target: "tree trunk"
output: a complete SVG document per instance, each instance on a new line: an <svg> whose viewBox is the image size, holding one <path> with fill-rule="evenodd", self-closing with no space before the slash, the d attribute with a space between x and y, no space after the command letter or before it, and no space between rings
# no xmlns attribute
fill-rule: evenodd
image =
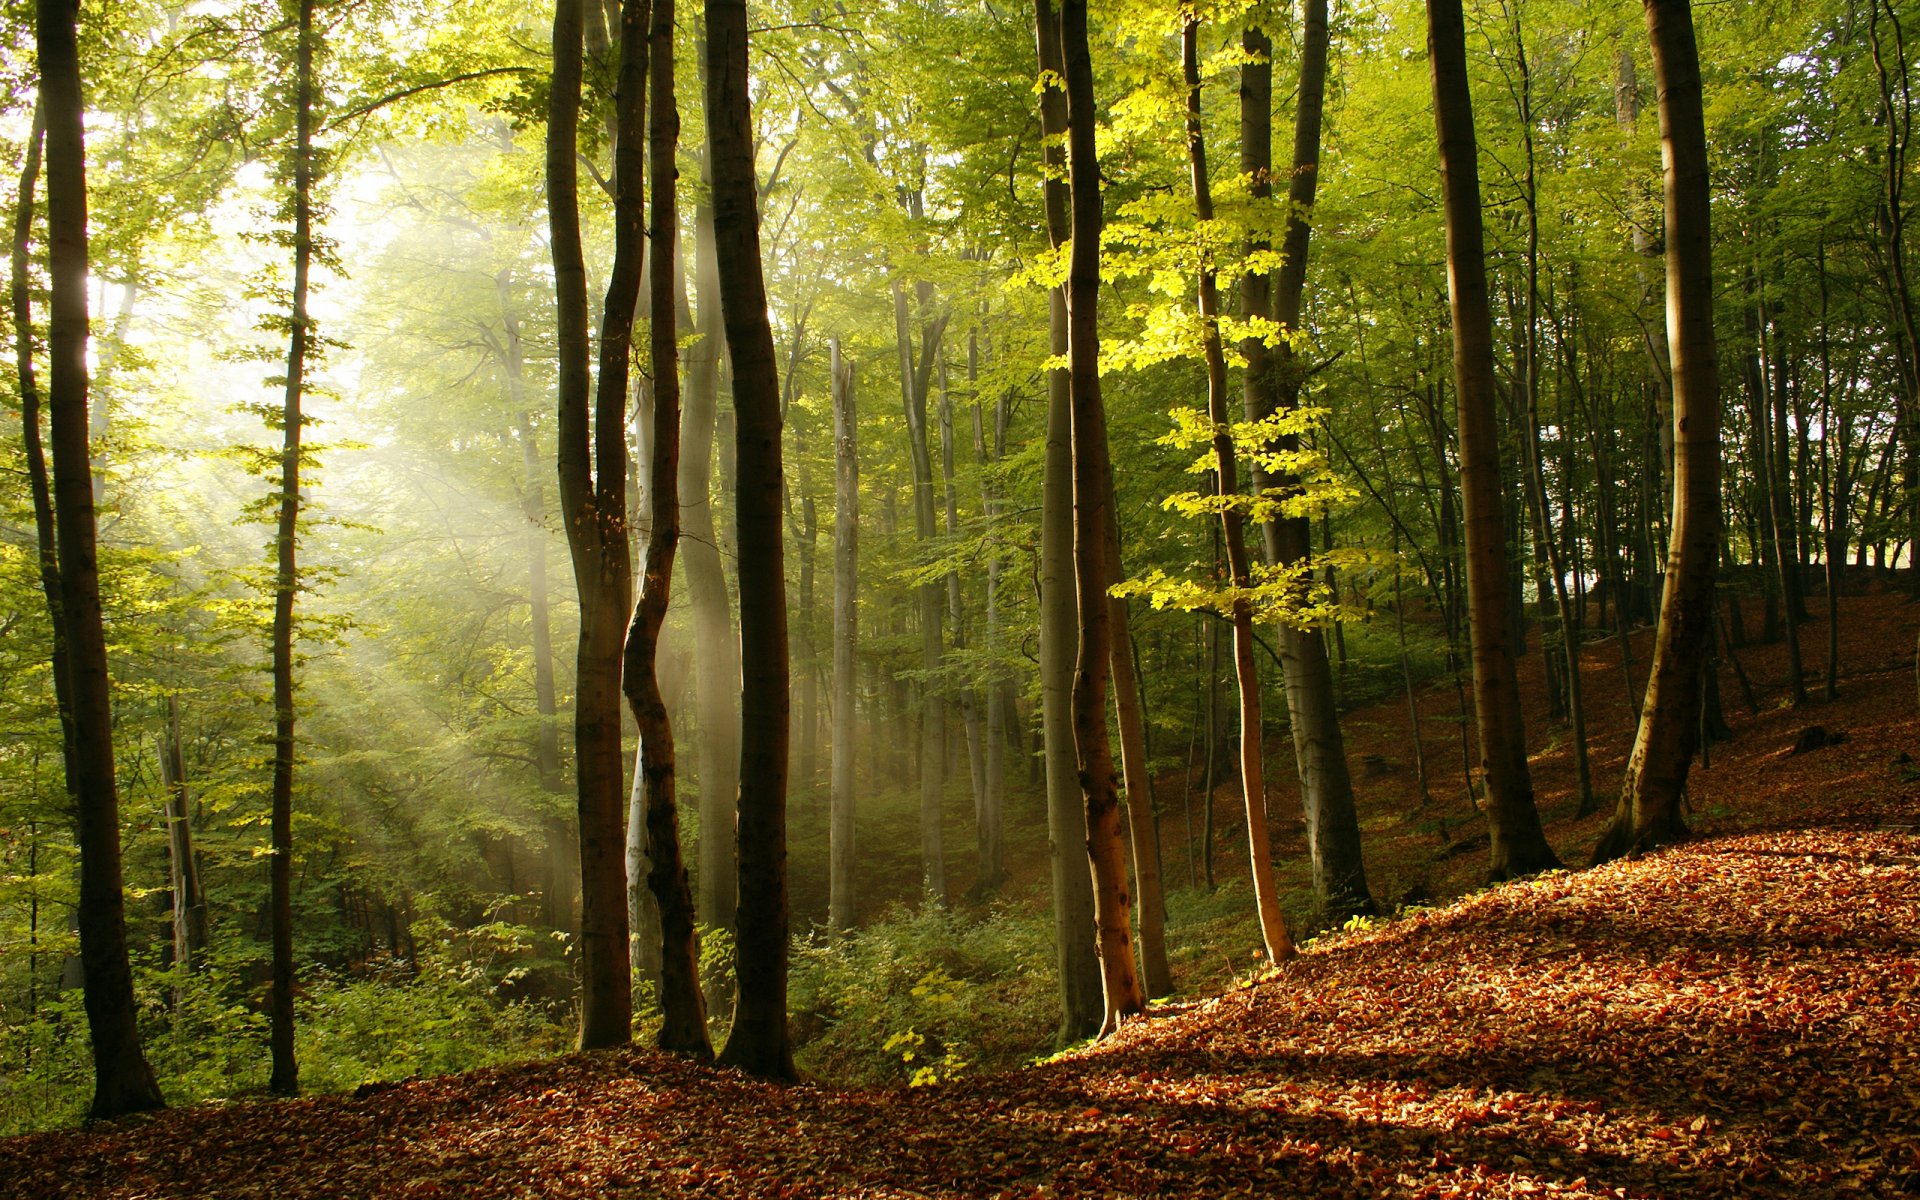
<svg viewBox="0 0 1920 1200"><path fill-rule="evenodd" d="M1072 406L1069 371L1058 367L1047 372L1048 406L1041 523L1040 658L1043 733L1056 959L1061 991L1062 1017L1059 1039L1065 1045L1098 1033L1103 1019L1102 979L1095 930L1092 876L1083 853L1087 832L1077 775L1071 705L1077 616L1074 596ZM1071 236L1064 142L1068 124L1059 21L1051 0L1034 0L1039 66L1049 83L1040 90L1041 127L1048 140L1042 151L1049 170L1042 187L1050 243L1058 250ZM1069 340L1066 288L1057 286L1049 294L1050 354L1057 360L1066 358Z"/></svg>
<svg viewBox="0 0 1920 1200"><path fill-rule="evenodd" d="M714 254L712 212L704 202L695 208L695 286L698 305L697 337L689 348L680 477L685 577L694 635L695 661L696 754L699 784L698 907L703 924L725 930L733 926L737 899L734 813L739 787L741 725L737 705L740 686L739 650L714 516L712 484L721 356L725 346Z"/></svg>
<svg viewBox="0 0 1920 1200"><path fill-rule="evenodd" d="M297 556L304 379L312 338L307 304L313 247L312 229L314 62L313 0L299 0L296 32L295 141L293 148L293 276L281 428L284 436L275 543L277 557L271 642L273 703L275 720L270 829L270 916L272 971L269 999L271 1071L268 1087L275 1095L290 1096L299 1092L294 1046L294 974L291 891L293 774L295 762L294 608L299 586Z"/></svg>
<svg viewBox="0 0 1920 1200"><path fill-rule="evenodd" d="M951 628L953 650L963 654L968 647L965 601L959 570L952 563L952 548L959 538L958 495L955 475L956 442L953 401L945 358L943 354L936 360L940 401L938 410L943 496L943 530L947 539L949 564L945 577L948 620ZM982 742L980 693L971 683L961 682L957 688L975 819L977 849L985 850L985 749ZM977 896L984 895L989 876L985 866L987 854L979 854L981 864L972 893Z"/></svg>
<svg viewBox="0 0 1920 1200"><path fill-rule="evenodd" d="M1597 862L1686 837L1680 799L1694 750L1703 661L1710 639L1719 523L1720 411L1714 334L1708 172L1698 54L1688 0L1644 0L1660 98L1660 123L1664 146L1668 335L1673 360L1675 453L1673 538L1647 693L1615 818L1594 853Z"/></svg>
<svg viewBox="0 0 1920 1200"><path fill-rule="evenodd" d="M546 169L557 310L558 474L561 508L570 546L580 609L574 725L582 898L581 921L581 1049L625 1044L631 1037L631 990L626 921L624 752L622 747L620 678L622 645L631 606L631 562L626 527L626 406L632 333L639 292L643 235L645 30L623 25L614 153L615 250L603 308L597 386L590 366L586 277L580 239L576 156L582 68L583 0L556 0Z"/></svg>
<svg viewBox="0 0 1920 1200"><path fill-rule="evenodd" d="M1526 210L1526 288L1521 370L1524 464L1534 539L1544 558L1549 581L1540 598L1543 610L1551 603L1564 675L1565 711L1569 720L1576 781L1576 811L1583 816L1597 810L1591 782L1580 659L1581 641L1566 591L1566 572L1553 531L1542 451L1539 412L1539 310L1540 304L1538 195L1531 80L1518 6L1513 11L1513 28L1520 81L1521 121L1525 154L1524 195ZM1543 633L1543 658L1553 646Z"/></svg>
<svg viewBox="0 0 1920 1200"><path fill-rule="evenodd" d="M739 906L736 923L738 993L735 1016L721 1062L765 1078L795 1080L786 1009L789 912L786 879L786 800L789 724L788 658L782 520L782 464L778 376L762 273L748 78L748 30L745 0L706 0L708 69L706 105L712 168L715 243L723 313L733 370L737 424L737 519L741 600L742 746L738 816Z"/></svg>
<svg viewBox="0 0 1920 1200"><path fill-rule="evenodd" d="M978 393L979 359L977 331L969 331L967 375L972 401L972 429L976 463L979 467L982 511L987 524L987 554L984 614L984 646L987 660L984 745L977 752L970 745L970 752L980 764L976 810L976 836L980 872L973 891L982 898L996 893L1005 882L1003 819L1005 784L1006 695L999 674L999 598L1002 570L998 524L1001 509L989 471L1004 451L1004 405L996 410L995 433L990 447Z"/></svg>
<svg viewBox="0 0 1920 1200"><path fill-rule="evenodd" d="M1332 924L1375 909L1365 875L1357 816L1324 631L1283 619L1278 629L1286 698L1312 862L1316 905ZM1324 0L1308 0L1305 7L1304 40L1283 260L1276 293L1270 276L1252 271L1241 278L1241 301L1247 318L1272 317L1287 337L1300 330L1310 230L1307 218L1316 196L1328 39L1327 6ZM1264 31L1250 25L1242 39L1250 61L1243 67L1241 92L1242 170L1251 177L1256 198L1271 195L1271 41ZM1239 345L1248 365L1242 386L1247 418L1257 420L1299 407L1303 376L1291 341L1283 339L1270 348L1265 337L1251 336ZM1304 514L1264 522L1264 551L1269 564L1305 571L1310 559L1310 522ZM1255 463L1250 469L1255 492L1276 488L1298 490L1298 478L1288 473L1271 478ZM1297 450L1298 437L1280 438L1280 450ZM1270 249L1262 238L1249 242L1250 254Z"/></svg>
<svg viewBox="0 0 1920 1200"><path fill-rule="evenodd" d="M838 337L830 342L830 383L833 405L835 460L835 536L830 828L829 927L836 932L853 928L857 915L854 886L856 855L855 820L856 657L858 644L858 534L859 472L853 366L844 359Z"/></svg>
<svg viewBox="0 0 1920 1200"><path fill-rule="evenodd" d="M659 997L664 1021L656 1042L661 1049L710 1061L712 1054L698 972L699 954L694 904L679 839L674 733L658 677L658 649L669 601L679 534L680 397L675 312L676 268L671 252L655 252L650 259L650 353L653 408L649 478L653 486L651 522L640 594L628 629L623 656L623 689L639 730L647 887L657 904L660 940ZM624 68L644 36L650 52L640 62L651 70L651 208L648 241L652 247L671 248L678 240L675 156L680 125L674 90L674 0L627 0L622 9L623 89L639 84Z"/></svg>
<svg viewBox="0 0 1920 1200"><path fill-rule="evenodd" d="M1080 631L1072 695L1072 715L1078 775L1085 809L1087 846L1094 884L1094 920L1102 973L1104 1012L1100 1036L1114 1032L1123 1021L1144 1011L1145 1002L1133 954L1124 844L1119 823L1118 792L1107 727L1106 704L1112 638L1107 600L1113 577L1107 554L1112 489L1104 410L1099 384L1097 311L1102 207L1095 143L1096 119L1086 0L1062 0L1061 49L1068 108L1068 150L1072 232L1068 276L1068 368L1072 415L1075 583Z"/></svg>
<svg viewBox="0 0 1920 1200"><path fill-rule="evenodd" d="M1256 906L1268 960L1277 964L1296 953L1277 894L1265 800L1262 703L1255 654L1252 606L1247 594L1252 586L1250 558L1245 539L1245 515L1238 492L1236 453L1227 398L1227 375L1219 329L1219 300L1212 262L1203 260L1199 273L1198 300L1208 387L1208 410L1213 429L1214 466L1228 566L1228 584L1234 594L1227 609L1232 623L1240 721L1239 756ZM1182 30L1182 54L1186 93L1186 134L1196 215L1203 224L1214 220L1201 120L1201 89L1197 51L1198 17L1188 15Z"/></svg>
<svg viewBox="0 0 1920 1200"><path fill-rule="evenodd" d="M1455 376L1459 418L1460 481L1465 518L1467 571L1476 717L1487 791L1484 806L1490 833L1490 878L1495 882L1560 866L1542 831L1528 768L1523 717L1513 656L1514 638L1506 588L1507 535L1502 508L1491 319L1486 284L1476 146L1466 64L1463 16L1459 0L1429 0L1429 49L1444 192Z"/></svg>
<svg viewBox="0 0 1920 1200"><path fill-rule="evenodd" d="M923 680L921 686L919 792L923 892L943 907L947 903L942 812L946 755L944 695L938 679L943 657L941 583L929 579L916 586ZM946 317L931 318L923 311L932 290L926 284L918 289L922 321L919 356L913 350L909 305L905 290L897 281L892 288L902 394L908 441L916 535L924 553L930 552L937 534L931 461L929 452L927 406L935 364L939 357Z"/></svg>
<svg viewBox="0 0 1920 1200"><path fill-rule="evenodd" d="M161 1107L164 1102L140 1044L126 943L118 803L112 743L111 697L100 602L93 484L88 440L87 313L88 242L82 95L76 32L77 10L72 0L38 0L35 28L44 121L50 297L48 407L53 469L51 495L72 711L71 795L74 801L80 864L79 922L85 983L84 1000L96 1074L91 1116L100 1119Z"/></svg>
<svg viewBox="0 0 1920 1200"><path fill-rule="evenodd" d="M166 726L158 755L165 801L171 890L173 963L182 973L194 970L207 942L207 905L193 846L181 731L178 696L169 696Z"/></svg>

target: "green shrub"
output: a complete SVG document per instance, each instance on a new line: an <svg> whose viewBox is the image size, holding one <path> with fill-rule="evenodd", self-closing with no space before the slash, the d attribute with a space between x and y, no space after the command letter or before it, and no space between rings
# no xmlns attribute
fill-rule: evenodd
<svg viewBox="0 0 1920 1200"><path fill-rule="evenodd" d="M837 1083L922 1085L947 1080L969 1071L1009 1069L1051 1049L1057 1018L1050 920L1042 914L1018 913L998 906L981 914L956 913L928 903L915 911L896 907L875 923L832 940L818 937L796 947L790 986L799 1065L809 1073Z"/></svg>

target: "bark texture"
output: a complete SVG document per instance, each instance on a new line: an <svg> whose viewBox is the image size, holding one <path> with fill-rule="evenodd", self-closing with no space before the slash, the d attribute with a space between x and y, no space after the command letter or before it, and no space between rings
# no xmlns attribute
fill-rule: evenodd
<svg viewBox="0 0 1920 1200"><path fill-rule="evenodd" d="M1099 1031L1103 1014L1102 981L1095 934L1092 875L1085 860L1086 824L1077 777L1071 709L1077 623L1073 572L1072 409L1068 371L1059 367L1047 373L1047 428L1041 516L1040 645L1042 724L1056 955L1062 1011L1059 1039L1063 1044L1083 1040ZM1058 14L1050 0L1035 0L1035 16L1039 66L1050 82L1040 90L1041 124L1048 141L1042 152L1048 170L1042 192L1050 243L1058 250L1071 237L1064 140L1068 123ZM1069 350L1066 288L1058 286L1049 295L1049 353L1063 359Z"/></svg>
<svg viewBox="0 0 1920 1200"><path fill-rule="evenodd" d="M555 267L559 492L580 603L574 724L581 883L581 1049L625 1044L631 1037L631 996L625 872L625 762L621 743L620 676L624 637L631 607L631 561L626 528L626 411L632 331L640 286L643 240L645 41L622 45L616 104L614 250L603 307L597 382L590 367L586 278L580 235L576 163L585 17L582 0L556 0L546 165L551 249Z"/></svg>
<svg viewBox="0 0 1920 1200"><path fill-rule="evenodd" d="M1460 478L1465 534L1474 699L1485 790L1483 808L1490 834L1490 880L1500 881L1560 866L1545 839L1533 796L1514 658L1515 643L1507 580L1509 553L1500 475L1492 326L1486 279L1477 156L1466 64L1464 22L1460 0L1429 0L1429 50L1443 182L1459 433Z"/></svg>
<svg viewBox="0 0 1920 1200"><path fill-rule="evenodd" d="M763 1078L796 1079L786 1012L789 914L786 880L786 804L789 728L788 645L784 572L780 393L762 269L748 76L748 30L745 0L706 0L707 121L711 148L715 243L722 307L735 384L741 610L742 740L738 818L739 904L736 927L738 993L732 1028L721 1061Z"/></svg>
<svg viewBox="0 0 1920 1200"><path fill-rule="evenodd" d="M1280 656L1312 864L1315 898L1323 917L1335 923L1375 909L1365 874L1357 815L1324 630L1283 620L1279 630ZM1246 317L1271 317L1284 338L1276 346L1259 337L1244 338L1240 347L1248 363L1242 390L1247 417L1257 420L1299 406L1304 378L1291 338L1300 331L1311 226L1307 220L1316 198L1329 34L1325 0L1306 0L1292 168L1287 191L1289 211L1277 288L1265 273L1248 273L1241 282L1241 300ZM1242 71L1242 164L1257 198L1271 194L1271 40L1262 29L1249 27L1242 44L1250 59ZM1268 563L1290 570L1306 570L1310 556L1309 516L1301 513L1264 522L1264 549ZM1298 492L1299 479L1286 473L1271 477L1255 463L1251 473L1256 491ZM1286 452L1298 449L1298 436L1287 436L1275 447ZM1256 238L1248 248L1252 254L1269 248Z"/></svg>
<svg viewBox="0 0 1920 1200"><path fill-rule="evenodd" d="M1594 853L1597 862L1682 839L1688 834L1680 803L1696 745L1702 674L1710 643L1720 517L1720 408L1716 343L1713 334L1709 183L1699 59L1689 4L1682 0L1649 0L1644 4L1657 83L1663 152L1667 285L1667 330L1674 380L1674 521L1653 658L1640 720L1615 817Z"/></svg>
<svg viewBox="0 0 1920 1200"><path fill-rule="evenodd" d="M707 1060L713 1057L699 977L695 907L679 839L674 731L658 679L658 651L668 605L679 535L678 459L680 446L680 398L674 304L677 281L673 254L657 252L650 256L650 355L653 410L651 453L652 512L640 596L630 623L624 652L623 687L640 733L646 884L657 906L660 926L659 983L663 1023L656 1042L661 1049ZM674 92L674 0L652 0L652 4L627 0L622 13L623 46L639 41L638 26L647 25L651 99L651 247L672 247L678 240L675 155L680 127Z"/></svg>
<svg viewBox="0 0 1920 1200"><path fill-rule="evenodd" d="M1061 7L1061 49L1068 104L1068 150L1072 232L1068 274L1068 369L1072 416L1074 528L1074 571L1080 632L1071 703L1077 769L1086 819L1086 840L1094 887L1094 917L1103 984L1102 1037L1146 1008L1133 950L1126 859L1120 823L1118 787L1109 739L1106 710L1112 638L1108 600L1112 571L1107 552L1112 490L1104 409L1099 383L1097 315L1102 204L1095 146L1095 107L1086 0L1065 0Z"/></svg>
<svg viewBox="0 0 1920 1200"><path fill-rule="evenodd" d="M79 922L86 1012L96 1079L90 1115L103 1118L162 1107L164 1102L141 1045L127 955L117 786L112 744L111 698L100 600L93 482L88 440L87 309L88 248L82 94L76 31L77 5L69 0L38 0L36 20L41 106L44 122L50 300L47 402L52 459L51 497L72 709L71 794L74 800L80 860Z"/></svg>

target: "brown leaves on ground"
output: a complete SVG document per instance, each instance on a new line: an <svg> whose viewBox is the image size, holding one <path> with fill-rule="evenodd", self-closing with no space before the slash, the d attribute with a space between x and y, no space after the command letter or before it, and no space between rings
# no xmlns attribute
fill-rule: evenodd
<svg viewBox="0 0 1920 1200"><path fill-rule="evenodd" d="M34 1135L0 1143L0 1194L25 1197L932 1196L1727 1196L1902 1195L1920 1188L1920 837L1897 831L1818 831L1737 836L1591 871L1525 882L1314 947L1259 986L1163 1011L1103 1045L1030 1070L907 1092L776 1088L644 1052L602 1053L416 1083L371 1096L197 1107L108 1130Z"/></svg>
<svg viewBox="0 0 1920 1200"><path fill-rule="evenodd" d="M1031 1069L910 1091L777 1088L644 1052L597 1053L404 1085L366 1097L202 1106L99 1130L31 1135L0 1142L0 1197L626 1197L1505 1196L1920 1196L1920 768L1909 651L1915 611L1886 596L1848 602L1842 701L1817 709L1848 741L1807 755L1783 755L1809 716L1777 707L1768 649L1741 652L1763 695L1760 713L1728 712L1739 738L1692 781L1693 821L1705 840L1638 860L1515 884L1316 945L1256 987L1161 1009L1105 1044ZM1572 820L1562 746L1534 758L1553 838L1577 862L1605 814ZM1595 779L1610 798L1630 721L1597 703ZM1440 857L1409 829L1394 836L1411 876L1472 871L1469 855ZM1388 779L1362 801L1383 823L1405 781ZM1588 666L1597 685L1607 669L1595 647Z"/></svg>

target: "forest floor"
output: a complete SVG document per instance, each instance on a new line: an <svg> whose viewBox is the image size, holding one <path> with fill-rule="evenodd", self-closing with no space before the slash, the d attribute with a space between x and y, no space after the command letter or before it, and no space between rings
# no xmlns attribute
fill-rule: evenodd
<svg viewBox="0 0 1920 1200"><path fill-rule="evenodd" d="M1920 734L1913 655L1920 608L1877 594L1844 602L1840 698L1795 710L1782 704L1785 655L1777 645L1738 651L1759 705L1749 712L1728 668L1722 684L1735 736L1691 782L1692 844L1639 859L1495 888L1316 941L1256 984L1162 1005L1106 1042L1024 1069L909 1090L771 1086L642 1051L600 1052L381 1088L366 1096L200 1106L96 1128L0 1140L0 1197L679 1196L792 1197L1315 1196L1920 1196ZM1465 802L1450 684L1422 698L1432 802L1421 804L1407 723L1384 704L1349 720L1375 892L1390 899L1460 894L1484 872L1485 835ZM1556 736L1532 762L1550 837L1569 863L1582 865L1610 806L1631 731L1617 657L1596 643L1585 667L1601 815L1575 816L1569 751ZM1818 723L1846 739L1805 754L1789 753L1802 728ZM1804 660L1824 662L1825 623L1803 629ZM1523 678L1532 713L1545 710L1536 654ZM1645 636L1634 643L1637 681L1645 682Z"/></svg>

